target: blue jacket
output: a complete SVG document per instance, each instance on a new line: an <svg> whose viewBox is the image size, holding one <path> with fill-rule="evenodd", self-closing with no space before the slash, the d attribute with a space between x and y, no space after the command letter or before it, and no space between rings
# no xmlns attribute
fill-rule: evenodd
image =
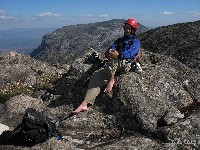
<svg viewBox="0 0 200 150"><path fill-rule="evenodd" d="M139 40L134 37L136 36L131 35L127 37L118 38L111 47L111 49L117 50L120 54L120 58L123 59L129 59L133 60L137 55L140 49L140 42Z"/></svg>

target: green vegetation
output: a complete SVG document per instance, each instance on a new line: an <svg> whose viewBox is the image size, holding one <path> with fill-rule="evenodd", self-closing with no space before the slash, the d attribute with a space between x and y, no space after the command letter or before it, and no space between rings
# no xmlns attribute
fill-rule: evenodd
<svg viewBox="0 0 200 150"><path fill-rule="evenodd" d="M0 94L0 103L4 103L11 97L9 95L5 94Z"/></svg>
<svg viewBox="0 0 200 150"><path fill-rule="evenodd" d="M38 70L37 73L40 77L43 73L43 71L42 70Z"/></svg>

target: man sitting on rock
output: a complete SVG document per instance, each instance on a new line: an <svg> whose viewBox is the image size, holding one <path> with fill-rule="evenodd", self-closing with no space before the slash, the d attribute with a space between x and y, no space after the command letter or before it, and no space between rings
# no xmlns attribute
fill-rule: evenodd
<svg viewBox="0 0 200 150"><path fill-rule="evenodd" d="M139 40L135 38L135 33L137 29L138 25L137 21L134 19L129 19L124 22L124 35L122 38L118 38L110 48L110 49L105 52L105 56L109 59L107 66L95 72L91 77L88 87L86 95L84 100L80 105L73 113L78 113L80 112L89 110L88 105L89 104L93 105L97 96L100 92L100 88L106 83L105 81L107 81L107 86L104 90L105 93L109 93L112 89L115 82L114 77L116 71L122 71L126 72L130 70L133 63L134 63L138 72L142 71L140 65L137 61L138 55L140 48L140 42Z"/></svg>

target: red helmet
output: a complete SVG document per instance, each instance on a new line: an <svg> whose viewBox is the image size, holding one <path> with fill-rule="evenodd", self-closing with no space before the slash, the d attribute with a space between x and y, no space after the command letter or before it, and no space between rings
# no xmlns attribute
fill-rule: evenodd
<svg viewBox="0 0 200 150"><path fill-rule="evenodd" d="M133 28L137 29L138 28L138 24L136 20L131 18L131 19L126 20L124 24L128 24L132 26Z"/></svg>

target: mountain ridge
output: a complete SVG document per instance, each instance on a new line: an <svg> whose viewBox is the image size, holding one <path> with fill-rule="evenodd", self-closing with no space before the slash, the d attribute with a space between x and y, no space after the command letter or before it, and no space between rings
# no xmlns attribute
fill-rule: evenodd
<svg viewBox="0 0 200 150"><path fill-rule="evenodd" d="M166 55L170 57L171 56L177 59L188 66L195 69L199 69L200 71L200 58L199 60L200 52L200 27L199 29L200 24L200 20L198 21L183 23L179 23L172 25L165 26L153 29L141 34L138 36L141 41L141 46L145 49L152 52Z"/></svg>
<svg viewBox="0 0 200 150"><path fill-rule="evenodd" d="M54 64L58 63L61 64L68 63L72 63L74 59L78 57L83 55L85 50L89 48L92 48L101 53L104 53L107 48L114 42L114 40L122 36L123 36L123 24L125 20L123 19L112 19L114 20L93 23L87 24L81 24L62 27L54 32L44 36L41 45L31 53L31 57L36 59L45 61L49 63ZM147 28L140 24L138 29L137 32L143 32L149 29L147 29Z"/></svg>

